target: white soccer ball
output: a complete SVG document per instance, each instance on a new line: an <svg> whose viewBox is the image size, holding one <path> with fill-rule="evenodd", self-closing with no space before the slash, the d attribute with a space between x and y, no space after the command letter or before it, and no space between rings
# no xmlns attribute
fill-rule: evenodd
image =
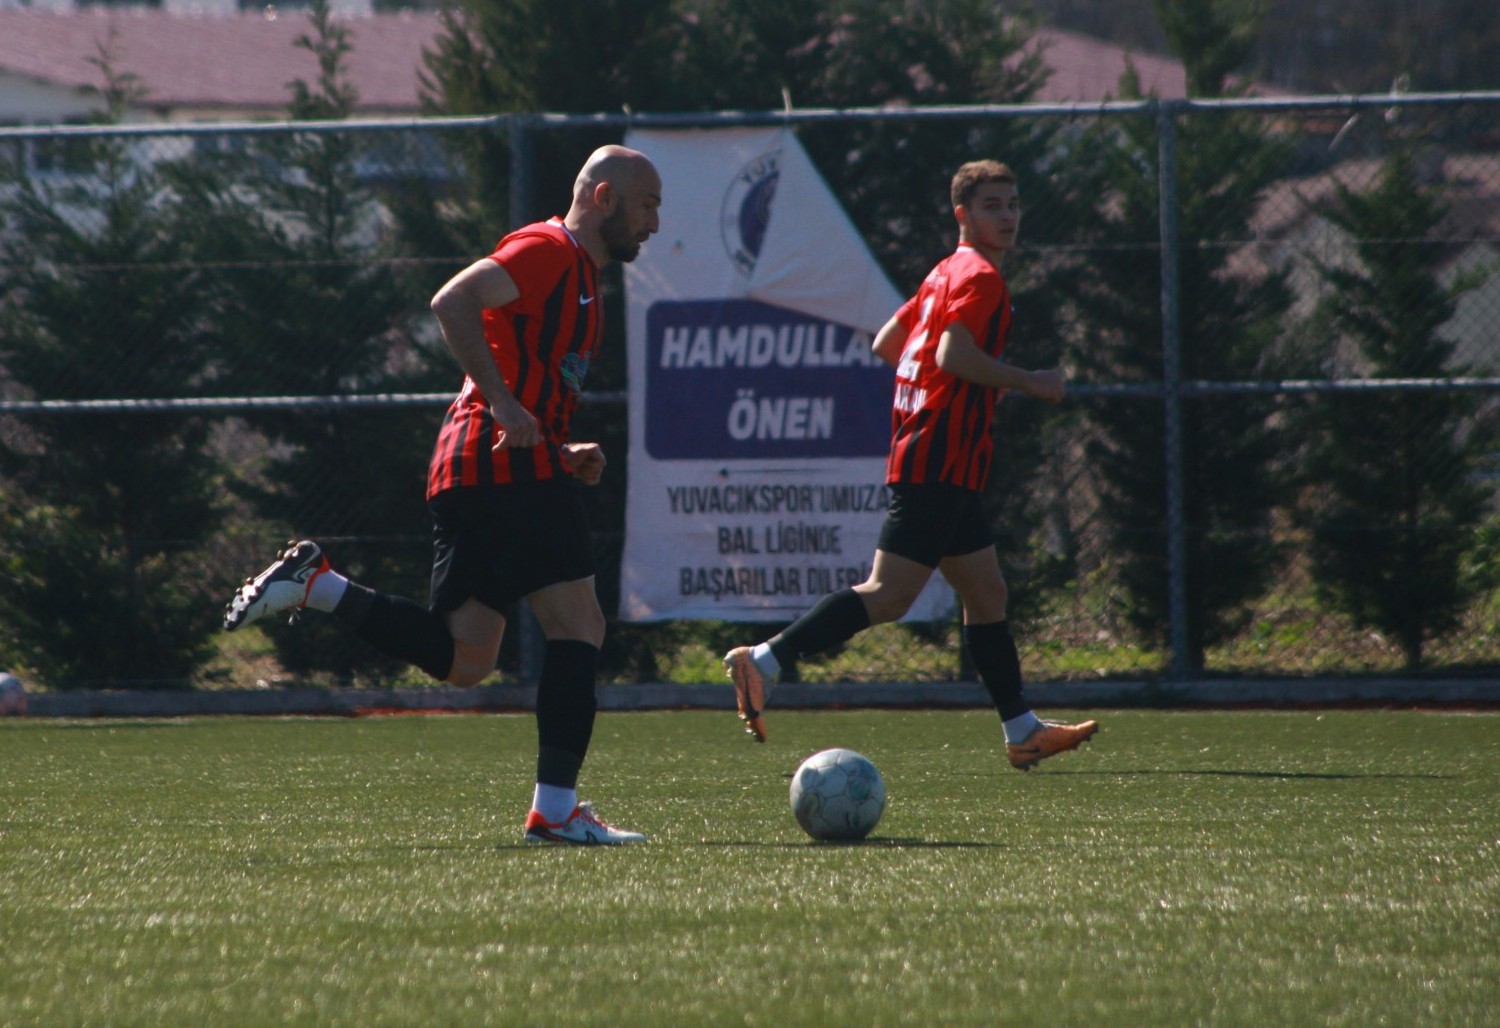
<svg viewBox="0 0 1500 1028"><path fill-rule="evenodd" d="M27 698L24 686L20 679L8 672L0 672L0 716L21 716L26 713L27 703Z"/></svg>
<svg viewBox="0 0 1500 1028"><path fill-rule="evenodd" d="M865 838L875 828L883 813L886 800L886 791L882 776L874 764L861 754L848 749L834 748L815 753L800 765L793 776L790 787L790 804L797 821L811 837L821 840L856 840Z"/></svg>

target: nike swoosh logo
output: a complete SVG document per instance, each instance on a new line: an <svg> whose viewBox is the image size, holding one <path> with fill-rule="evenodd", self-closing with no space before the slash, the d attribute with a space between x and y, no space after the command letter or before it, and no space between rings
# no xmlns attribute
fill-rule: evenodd
<svg viewBox="0 0 1500 1028"><path fill-rule="evenodd" d="M579 302L580 306L583 306L593 302L596 297L590 296L586 297L580 297Z"/></svg>

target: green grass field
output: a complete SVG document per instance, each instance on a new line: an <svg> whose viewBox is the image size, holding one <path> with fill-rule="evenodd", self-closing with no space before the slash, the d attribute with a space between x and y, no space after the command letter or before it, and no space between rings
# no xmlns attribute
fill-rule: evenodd
<svg viewBox="0 0 1500 1028"><path fill-rule="evenodd" d="M0 1025L231 1025L663 1024L1478 1025L1500 1020L1500 716L1395 712L1097 712L1104 729L1092 744L1023 776L1005 764L992 712L771 710L769 743L757 747L724 712L602 714L583 786L606 818L650 834L648 845L607 850L524 847L519 830L530 794L534 723L528 716L0 722ZM861 750L882 768L891 798L883 821L865 844L813 844L787 810L788 776L806 754L835 744Z"/></svg>

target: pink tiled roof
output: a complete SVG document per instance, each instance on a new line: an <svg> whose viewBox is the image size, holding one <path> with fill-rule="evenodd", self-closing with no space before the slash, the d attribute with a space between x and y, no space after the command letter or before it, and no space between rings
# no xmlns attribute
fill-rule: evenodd
<svg viewBox="0 0 1500 1028"><path fill-rule="evenodd" d="M0 9L0 70L73 89L101 85L101 71L90 62L114 33L117 70L135 74L148 91L145 106L283 113L291 97L286 83L298 78L312 83L319 72L313 54L292 44L312 27L305 13L290 11L271 18L261 13L197 16L166 13L158 9L93 7L66 13L32 9ZM422 51L441 30L436 14L411 12L347 17L339 21L351 31L353 47L347 58L348 75L358 92L361 112L415 113L418 109L417 76L422 67ZM1035 99L1042 102L1095 102L1117 94L1127 56L1139 71L1143 91L1171 99L1185 95L1185 74L1179 61L1148 54L1133 54L1104 40L1053 29L1041 29L1028 46L1041 49L1052 74Z"/></svg>
<svg viewBox="0 0 1500 1028"><path fill-rule="evenodd" d="M314 84L319 72L314 54L293 44L312 27L304 12L284 12L272 19L263 14L190 16L139 8L87 8L70 14L30 9L0 10L0 70L72 88L102 85L101 70L90 62L115 33L116 70L136 75L147 90L146 106L249 109L284 112L292 96L286 84L298 78ZM415 113L418 109L417 74L421 67L421 49L438 33L439 21L434 14L402 13L376 16L352 16L337 22L350 30L352 49L345 60L362 110Z"/></svg>
<svg viewBox="0 0 1500 1028"><path fill-rule="evenodd" d="M1148 95L1154 93L1164 99L1177 99L1186 96L1186 77L1183 65L1175 59L1148 54L1133 53L1102 39L1054 29L1041 29L1034 33L1027 49L1040 49L1045 63L1052 73L1034 100L1048 103L1093 102L1120 95L1119 81L1125 70L1127 57L1136 68L1142 92Z"/></svg>

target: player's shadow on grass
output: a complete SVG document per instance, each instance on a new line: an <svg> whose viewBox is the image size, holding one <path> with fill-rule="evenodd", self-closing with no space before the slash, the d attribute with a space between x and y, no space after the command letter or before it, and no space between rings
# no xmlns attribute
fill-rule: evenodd
<svg viewBox="0 0 1500 1028"><path fill-rule="evenodd" d="M1440 773L1411 774L1395 773L1363 773L1267 771L1228 769L1135 769L1111 771L1055 771L1051 773L1087 776L1147 776L1151 775L1172 776L1209 776L1260 779L1328 780L1389 780L1418 779L1441 780L1450 777Z"/></svg>
<svg viewBox="0 0 1500 1028"><path fill-rule="evenodd" d="M1010 844L997 842L935 840L912 837L874 837L861 840L805 840L789 842L762 842L743 840L702 840L687 845L722 847L746 847L792 849L879 848L901 849L912 848L949 849L971 849L1008 848Z"/></svg>
<svg viewBox="0 0 1500 1028"><path fill-rule="evenodd" d="M772 848L792 850L844 849L861 848L884 849L976 849L1009 848L1011 844L995 842L935 840L909 837L877 837L861 840L846 841L828 840L808 840L788 842L770 842L743 840L697 840L686 842L667 841L665 845L684 847L721 847ZM540 845L505 842L492 847L498 851L543 852L552 850L611 849L615 847L566 846L558 844ZM650 843L618 848L628 850L650 849Z"/></svg>
<svg viewBox="0 0 1500 1028"><path fill-rule="evenodd" d="M793 848L843 848L942 849L973 849L1006 848L1008 844L995 842L989 842L946 840L936 840L908 837L877 837L854 841L818 841L810 840L806 842L790 844Z"/></svg>

